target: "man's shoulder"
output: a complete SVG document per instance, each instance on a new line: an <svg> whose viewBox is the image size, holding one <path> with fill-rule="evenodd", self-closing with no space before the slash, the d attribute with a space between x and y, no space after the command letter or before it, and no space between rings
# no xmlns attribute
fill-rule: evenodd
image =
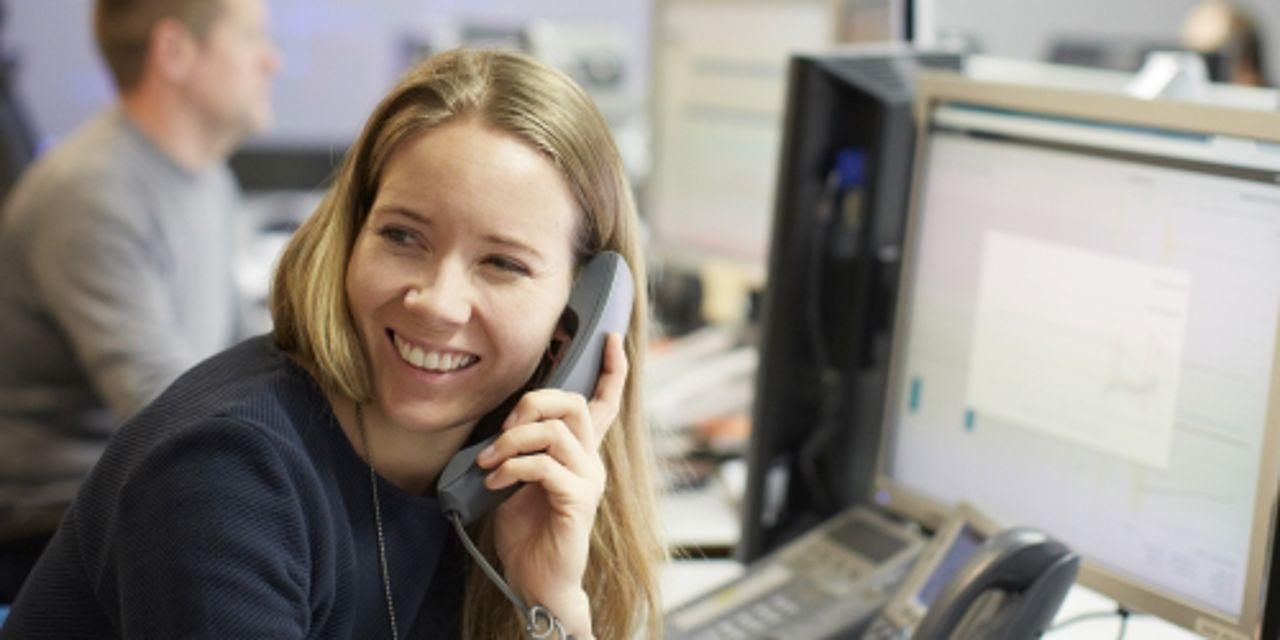
<svg viewBox="0 0 1280 640"><path fill-rule="evenodd" d="M100 179L137 170L136 165L121 157L121 153L132 154L130 137L125 129L123 116L116 107L98 113L74 129L39 158L33 166L33 176L44 181L78 178Z"/></svg>
<svg viewBox="0 0 1280 640"><path fill-rule="evenodd" d="M30 218L32 222L55 222L63 216L82 216L85 210L100 211L127 210L126 203L138 192L136 182L131 176L140 169L137 163L131 161L127 150L130 144L117 122L119 116L109 111L99 114L75 130L39 158L22 177L11 196L6 217Z"/></svg>

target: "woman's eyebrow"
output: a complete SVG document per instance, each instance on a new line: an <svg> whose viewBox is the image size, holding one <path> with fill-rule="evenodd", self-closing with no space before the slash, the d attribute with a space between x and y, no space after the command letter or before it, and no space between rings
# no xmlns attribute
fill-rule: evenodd
<svg viewBox="0 0 1280 640"><path fill-rule="evenodd" d="M434 223L424 215L408 207L392 203L393 204L384 204L374 208L374 213L398 214L411 219L419 224L430 227L434 226Z"/></svg>
<svg viewBox="0 0 1280 640"><path fill-rule="evenodd" d="M487 233L481 237L486 243L498 245L520 253L526 254L537 260L545 260L544 255L535 246L512 237L498 233ZM388 203L374 207L373 214L399 215L410 219L417 223L429 228L435 226L434 222L425 215L406 206L394 203Z"/></svg>
<svg viewBox="0 0 1280 640"><path fill-rule="evenodd" d="M542 253L534 246L511 237L505 236L500 234L490 233L482 237L486 242L506 247L519 252L528 254L539 260L543 259Z"/></svg>

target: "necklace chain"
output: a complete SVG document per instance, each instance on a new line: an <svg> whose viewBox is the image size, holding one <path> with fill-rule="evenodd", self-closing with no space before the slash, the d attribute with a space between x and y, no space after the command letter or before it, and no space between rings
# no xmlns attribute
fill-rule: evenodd
<svg viewBox="0 0 1280 640"><path fill-rule="evenodd" d="M381 515L377 478L373 464L363 417L362 403L356 402L355 407L356 422L360 433L365 456L365 460L369 473L376 528L376 533L381 575L392 638L398 638L398 629L389 576L383 523Z"/></svg>
<svg viewBox="0 0 1280 640"><path fill-rule="evenodd" d="M510 589L503 579L491 566L471 541L456 513L451 515L454 525L467 550L488 576L524 615L526 635L533 639L556 638L573 640L572 636L568 635L560 622L546 608L539 605L529 608ZM369 470L381 575L392 639L398 639L396 616L390 583L385 540L376 473L373 464L363 417L362 402L355 404L355 416L363 447L366 464Z"/></svg>

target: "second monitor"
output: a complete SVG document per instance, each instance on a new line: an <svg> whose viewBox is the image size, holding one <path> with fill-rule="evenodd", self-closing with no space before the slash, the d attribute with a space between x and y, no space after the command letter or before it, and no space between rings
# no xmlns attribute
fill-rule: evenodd
<svg viewBox="0 0 1280 640"><path fill-rule="evenodd" d="M876 499L883 505L930 525L953 502L968 500L1007 524L1026 524L1049 531L1086 557L1081 581L1135 610L1154 613L1197 632L1223 637L1254 637L1258 631L1280 464L1280 377L1276 376L1280 299L1280 115L974 81L932 74L923 80L917 105L921 135L908 229Z"/></svg>

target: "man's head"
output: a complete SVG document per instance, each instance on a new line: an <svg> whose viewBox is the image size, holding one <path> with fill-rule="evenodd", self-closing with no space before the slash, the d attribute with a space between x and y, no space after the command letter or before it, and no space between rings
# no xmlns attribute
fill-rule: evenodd
<svg viewBox="0 0 1280 640"><path fill-rule="evenodd" d="M264 128L271 120L270 81L280 63L267 30L267 13L263 0L97 0L94 22L99 49L122 96L144 91L149 84L160 86L208 127L219 134L240 140Z"/></svg>
<svg viewBox="0 0 1280 640"><path fill-rule="evenodd" d="M1183 24L1181 37L1183 45L1195 51L1218 53L1226 57L1231 67L1229 82L1248 85L1263 86L1268 84L1267 75L1264 68L1264 56L1260 31L1256 22L1246 11L1226 0L1206 0L1190 10Z"/></svg>

